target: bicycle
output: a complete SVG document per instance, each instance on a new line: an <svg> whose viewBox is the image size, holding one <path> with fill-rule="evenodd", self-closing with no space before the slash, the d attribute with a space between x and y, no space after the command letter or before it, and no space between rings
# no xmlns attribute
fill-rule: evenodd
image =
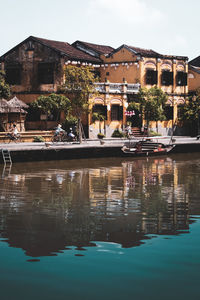
<svg viewBox="0 0 200 300"><path fill-rule="evenodd" d="M19 142L21 142L21 138L20 134L14 135L13 135L10 133L6 133L4 137L4 143L9 143L13 141L16 143Z"/></svg>
<svg viewBox="0 0 200 300"><path fill-rule="evenodd" d="M72 137L67 134L67 132L62 132L59 134L55 135L52 137L52 141L53 143L60 142L72 142L77 140L76 137Z"/></svg>
<svg viewBox="0 0 200 300"><path fill-rule="evenodd" d="M54 134L54 136L52 138L52 142L54 143L59 142L63 142L68 141L67 137L67 133L66 132L62 132L58 134Z"/></svg>

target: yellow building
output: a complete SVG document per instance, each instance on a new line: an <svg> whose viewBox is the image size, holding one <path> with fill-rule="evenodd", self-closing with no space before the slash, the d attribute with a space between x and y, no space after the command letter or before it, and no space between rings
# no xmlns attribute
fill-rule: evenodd
<svg viewBox="0 0 200 300"><path fill-rule="evenodd" d="M159 124L159 133L166 135L171 134L172 126L177 120L177 109L179 105L183 105L188 92L187 76L188 72L188 57L176 56L162 55L152 50L148 50L125 45L114 50L109 53L100 55L100 57L103 62L100 66L99 70L101 82L97 87L100 94L98 97L92 97L92 104L97 110L106 112L106 120L102 126L105 130L106 136L110 136L115 129L123 129L127 122L125 112L129 102L136 100L138 91L140 86L149 88L155 85L163 90L168 96L168 104L166 110L167 121L163 122ZM93 137L97 136L99 125L97 120L95 125L90 117L89 121L90 127L89 137ZM131 118L133 127L142 127L141 116L137 114ZM151 123L152 130L156 130L156 124Z"/></svg>
<svg viewBox="0 0 200 300"><path fill-rule="evenodd" d="M0 57L1 68L6 71L7 82L11 85L13 93L27 104L35 100L42 94L46 95L58 92L59 86L63 84L64 76L64 69L66 65L71 64L82 66L88 65L93 66L95 73L99 76L100 82L95 86L98 91L98 96L91 95L90 101L93 112L102 112L105 116L105 120L101 125L103 133L109 138L115 129L119 129L123 130L127 122L126 112L129 102L137 101L137 94L140 87L145 87L149 88L156 85L164 91L169 96L166 111L167 121L158 124L158 129L160 133L166 135L171 133L172 126L177 120L177 106L184 104L185 98L188 93L187 75L188 73L188 57L163 55L151 50L144 49L123 45L116 49L109 46L101 45L78 41L74 42L71 46L69 43L49 40L31 36L19 44ZM29 113L25 125L27 129L44 129L44 125L49 129L54 128L56 120L49 117L46 121L39 115L36 120L34 114ZM85 120L84 126L86 135L92 138L96 138L99 131L99 121L92 122L92 113ZM133 112L136 114L131 117L132 126L140 129L144 123L141 115L137 112ZM151 126L153 130L157 127L152 121Z"/></svg>

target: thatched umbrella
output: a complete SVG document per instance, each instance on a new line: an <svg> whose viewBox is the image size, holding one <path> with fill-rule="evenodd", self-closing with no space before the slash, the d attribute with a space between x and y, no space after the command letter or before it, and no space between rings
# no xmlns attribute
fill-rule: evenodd
<svg viewBox="0 0 200 300"><path fill-rule="evenodd" d="M19 109L18 111L19 113L20 109L27 109L29 106L21 100L19 99L15 96L15 97L8 101L8 105L13 108ZM18 110L14 111L17 112L17 111Z"/></svg>
<svg viewBox="0 0 200 300"><path fill-rule="evenodd" d="M9 109L9 105L7 100L4 99L0 99L0 113L7 113Z"/></svg>
<svg viewBox="0 0 200 300"><path fill-rule="evenodd" d="M12 99L8 101L9 109L10 112L16 113L20 113L20 131L21 129L21 113L26 114L27 112L23 109L27 109L29 106L21 100L19 99L18 99L15 95L13 99L12 97Z"/></svg>
<svg viewBox="0 0 200 300"><path fill-rule="evenodd" d="M6 115L7 119L6 117L6 124L8 121L9 105L7 100L3 99L0 99L0 114L5 115ZM3 116L1 116L0 120L0 124L5 131L6 129L5 127L4 124L5 121ZM4 122L3 121L4 119Z"/></svg>

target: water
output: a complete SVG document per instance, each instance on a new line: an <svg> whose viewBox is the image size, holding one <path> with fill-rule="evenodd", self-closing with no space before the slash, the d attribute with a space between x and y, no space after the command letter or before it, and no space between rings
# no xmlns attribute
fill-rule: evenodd
<svg viewBox="0 0 200 300"><path fill-rule="evenodd" d="M45 299L107 299L135 299L139 300L148 299L193 299L198 297L200 277L199 273L200 261L200 179L200 155L195 153L165 157L142 159L100 159L14 164L11 169L0 166L0 282L1 300Z"/></svg>

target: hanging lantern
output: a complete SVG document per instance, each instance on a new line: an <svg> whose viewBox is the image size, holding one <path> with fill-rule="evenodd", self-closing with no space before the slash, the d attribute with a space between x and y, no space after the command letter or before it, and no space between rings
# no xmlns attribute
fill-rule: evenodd
<svg viewBox="0 0 200 300"><path fill-rule="evenodd" d="M129 117L133 116L134 114L135 116L135 111L125 111L125 115Z"/></svg>

